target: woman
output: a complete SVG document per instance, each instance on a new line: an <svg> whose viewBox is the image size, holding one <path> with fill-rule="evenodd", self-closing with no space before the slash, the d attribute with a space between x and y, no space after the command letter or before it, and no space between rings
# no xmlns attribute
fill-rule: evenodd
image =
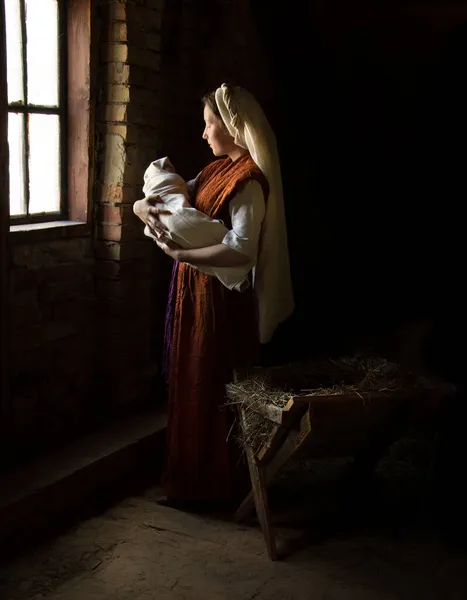
<svg viewBox="0 0 467 600"><path fill-rule="evenodd" d="M164 483L166 504L185 507L191 503L230 500L235 494L234 471L228 441L229 413L225 406L225 383L231 379L233 368L253 363L258 358L259 342L268 342L276 326L290 315L293 309L280 169L274 135L260 107L252 95L240 88L224 85L203 98L205 127L203 135L216 157L227 157L210 163L190 185L192 205L212 218L221 219L229 229L222 243L204 248L183 250L166 237L150 198L135 202L134 211L158 238L157 245L175 260L166 324L166 348L170 348L169 385L169 412ZM202 273L191 265L227 267L249 264L252 270L242 292L228 290L214 277Z"/></svg>

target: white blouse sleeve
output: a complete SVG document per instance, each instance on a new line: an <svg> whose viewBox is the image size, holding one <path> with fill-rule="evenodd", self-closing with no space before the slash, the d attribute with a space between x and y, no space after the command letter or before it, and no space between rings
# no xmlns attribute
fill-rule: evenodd
<svg viewBox="0 0 467 600"><path fill-rule="evenodd" d="M256 260L262 222L265 214L265 204L263 191L259 182L252 180L247 183L242 190L235 195L230 202L229 209L231 219L232 227L225 236L222 243L236 251L247 256L252 260Z"/></svg>
<svg viewBox="0 0 467 600"><path fill-rule="evenodd" d="M195 178L186 182L186 183L188 190L188 194L190 199L192 198L195 190L197 181L200 174L200 172Z"/></svg>

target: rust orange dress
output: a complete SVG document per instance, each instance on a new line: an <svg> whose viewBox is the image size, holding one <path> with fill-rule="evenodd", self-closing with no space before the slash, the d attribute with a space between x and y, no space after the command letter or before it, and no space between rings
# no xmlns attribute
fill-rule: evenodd
<svg viewBox="0 0 467 600"><path fill-rule="evenodd" d="M242 293L227 289L215 277L204 274L184 263L177 263L174 269L172 307L172 317L169 321L170 354L169 375L169 409L163 485L168 498L186 501L226 500L232 497L235 482L233 456L228 439L230 411L225 405L225 383L231 379L233 368L253 363L258 358L259 338L255 301L252 286ZM267 199L267 180L249 155L232 162L230 158L216 160L205 168L198 177L192 205L212 218L220 219L229 227L229 202L249 180L258 180Z"/></svg>

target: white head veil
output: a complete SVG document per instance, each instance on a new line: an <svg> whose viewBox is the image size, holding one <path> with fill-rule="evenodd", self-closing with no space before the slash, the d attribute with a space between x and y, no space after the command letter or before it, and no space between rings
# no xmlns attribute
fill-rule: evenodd
<svg viewBox="0 0 467 600"><path fill-rule="evenodd" d="M254 286L258 301L260 340L264 343L270 340L278 324L290 316L294 308L293 294L291 281L281 174L279 158L275 136L260 106L252 94L241 88L223 85L215 91L216 102L223 120L230 134L234 139L236 144L248 150L254 161L264 174L269 184L269 194L266 204L266 210L261 232L257 263L254 272Z"/></svg>

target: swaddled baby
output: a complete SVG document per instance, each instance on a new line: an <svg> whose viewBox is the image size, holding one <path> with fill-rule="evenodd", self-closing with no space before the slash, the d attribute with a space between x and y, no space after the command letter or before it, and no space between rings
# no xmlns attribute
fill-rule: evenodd
<svg viewBox="0 0 467 600"><path fill-rule="evenodd" d="M154 206L159 209L174 211L179 208L191 208L188 198L188 189L186 184L182 177L177 174L169 159L166 157L155 161L145 170L143 192L146 197L152 195L159 195L164 204L159 203ZM170 230L170 221L171 215L161 214L158 217L160 221L166 228ZM144 231L145 235L154 239L157 239L150 231L146 224Z"/></svg>
<svg viewBox="0 0 467 600"><path fill-rule="evenodd" d="M158 195L163 203L154 204L157 209L168 210L172 213L157 215L160 221L166 228L168 237L185 249L200 248L222 243L228 230L221 221L212 219L205 214L190 206L188 189L186 183L181 176L176 173L172 164L168 158L164 157L151 163L144 174L144 181L143 192L145 197ZM216 276L223 285L230 289L241 291L248 285L248 276L251 266L219 267L198 266L194 265L198 270L207 274ZM146 225L144 231L145 235L157 240Z"/></svg>

